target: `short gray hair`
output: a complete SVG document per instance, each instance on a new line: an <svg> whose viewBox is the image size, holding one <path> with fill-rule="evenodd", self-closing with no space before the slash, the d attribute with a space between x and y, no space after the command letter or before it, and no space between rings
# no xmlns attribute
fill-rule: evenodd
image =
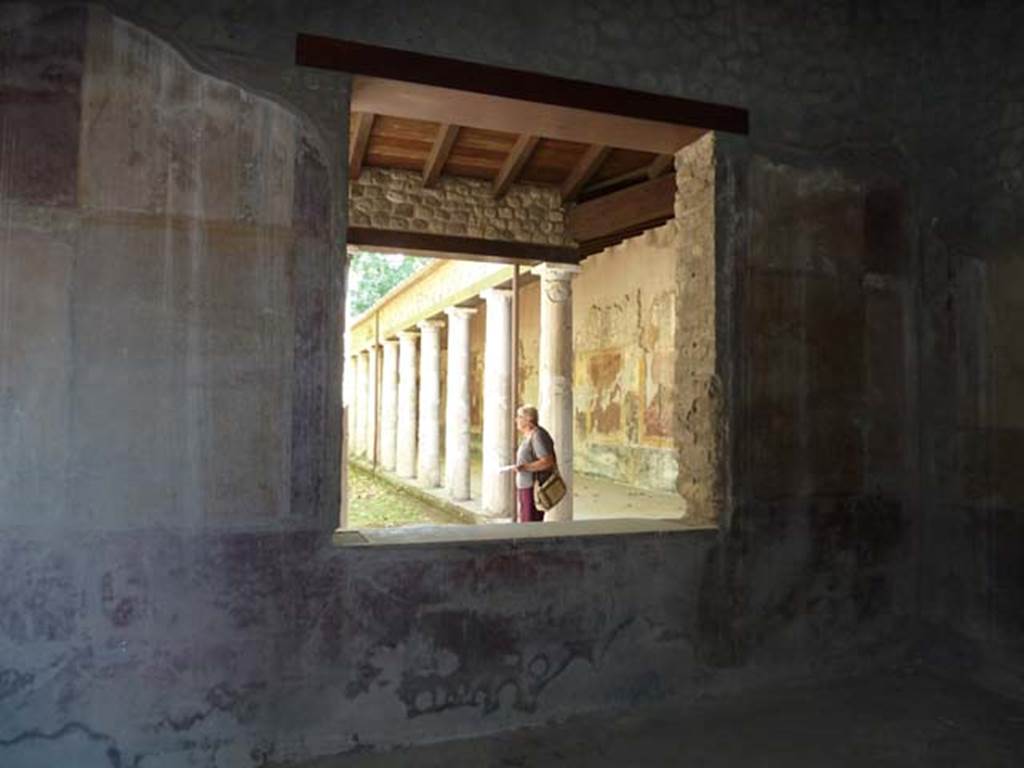
<svg viewBox="0 0 1024 768"><path fill-rule="evenodd" d="M531 405L523 405L517 409L516 414L525 418L533 425L538 425L538 412L537 408Z"/></svg>

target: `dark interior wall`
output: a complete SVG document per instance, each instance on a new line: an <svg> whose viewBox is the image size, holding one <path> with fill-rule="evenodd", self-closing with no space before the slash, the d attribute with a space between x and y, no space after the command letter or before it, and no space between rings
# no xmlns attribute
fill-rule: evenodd
<svg viewBox="0 0 1024 768"><path fill-rule="evenodd" d="M977 387L965 379L951 403L942 385L968 356L952 343L953 318L988 317L979 298L975 314L919 314L916 303L972 285L931 264L952 242L1013 247L1011 208L932 236L928 216L958 210L922 170L961 151L950 127L944 146L931 141L935 117L955 127L978 71L965 32L942 55L961 56L963 79L926 106L922 84L937 81L936 29L950 22L932 6L755 2L520 4L485 3L155 4L123 1L114 10L156 32L152 37L93 8L5 4L0 21L0 223L0 457L0 763L122 765L135 760L245 765L501 728L568 714L868 665L899 648L922 585L929 617L1013 654L1014 607L991 584L1016 584L1012 549L995 558L955 545L965 521L982 518L977 547L1002 548L1013 505L950 504L930 463L919 474L917 436L929 437L919 410L938 422ZM719 321L717 347L730 453L727 508L720 533L376 550L334 550L324 534L337 507L339 350L334 347L341 281L335 238L344 222L345 81L292 68L294 33L301 30L744 106L751 110L751 137L716 142ZM995 570L1002 582L962 576L964 600L956 604L929 575L952 555ZM1002 200L1001 187L962 160L979 213ZM928 388L917 370L918 342L938 377ZM993 139L1010 150L1022 142L1014 126ZM1016 184L1019 157L999 178ZM983 632L963 616L991 617ZM123 55L99 56L119 39Z"/></svg>
<svg viewBox="0 0 1024 768"><path fill-rule="evenodd" d="M936 29L930 47L935 58L927 92L942 96L926 101L929 137L921 163L921 443L926 515L923 541L922 602L928 651L942 664L965 670L1018 695L1024 690L1024 507L1024 333L1024 224L1020 213L1024 204L1024 54L1015 33L1024 21L1024 10L1015 2L941 4L943 26Z"/></svg>

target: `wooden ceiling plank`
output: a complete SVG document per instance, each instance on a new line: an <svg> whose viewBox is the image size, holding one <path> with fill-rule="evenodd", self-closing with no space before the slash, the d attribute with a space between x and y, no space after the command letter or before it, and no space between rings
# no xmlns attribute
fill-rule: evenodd
<svg viewBox="0 0 1024 768"><path fill-rule="evenodd" d="M359 76L354 79L352 89L352 109L437 122L448 122L456 115L459 126L511 133L539 135L548 138L587 144L598 144L653 153L675 153L707 132L702 128L492 96L438 87Z"/></svg>
<svg viewBox="0 0 1024 768"><path fill-rule="evenodd" d="M358 112L354 113L355 121L350 138L349 147L349 176L351 180L358 179L362 169L375 117L375 113Z"/></svg>
<svg viewBox="0 0 1024 768"><path fill-rule="evenodd" d="M492 192L495 197L502 197L516 179L539 141L539 137L531 134L523 134L518 137L503 166L494 181Z"/></svg>
<svg viewBox="0 0 1024 768"><path fill-rule="evenodd" d="M605 161L611 151L611 147L603 145L590 145L564 182L561 189L561 196L564 203L575 199L583 187L594 175Z"/></svg>
<svg viewBox="0 0 1024 768"><path fill-rule="evenodd" d="M432 187L438 180L458 136L459 126L449 123L445 123L440 126L423 171L423 186Z"/></svg>

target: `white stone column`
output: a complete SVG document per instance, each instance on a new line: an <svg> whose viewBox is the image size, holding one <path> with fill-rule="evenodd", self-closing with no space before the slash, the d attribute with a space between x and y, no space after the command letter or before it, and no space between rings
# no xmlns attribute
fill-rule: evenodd
<svg viewBox="0 0 1024 768"><path fill-rule="evenodd" d="M399 368L396 467L396 473L402 477L411 478L415 476L416 469L417 439L417 339L419 334L414 331L404 331L399 333Z"/></svg>
<svg viewBox="0 0 1024 768"><path fill-rule="evenodd" d="M533 270L540 278L539 399L539 422L552 434L559 468L567 487L567 493L561 502L545 515L545 520L571 520L573 516L573 395L572 290L571 279L581 269L574 265L543 264Z"/></svg>
<svg viewBox="0 0 1024 768"><path fill-rule="evenodd" d="M447 386L445 416L445 486L453 500L460 501L470 499L470 420L471 381L470 376L470 320L477 310L473 308L452 307L445 310L448 317Z"/></svg>
<svg viewBox="0 0 1024 768"><path fill-rule="evenodd" d="M444 324L444 320L428 320L418 324L421 333L420 338L419 426L418 433L417 480L422 486L431 488L441 486L440 463L440 334Z"/></svg>
<svg viewBox="0 0 1024 768"><path fill-rule="evenodd" d="M346 443L345 444L346 458L356 456L357 410L356 400L358 367L358 356L349 354L347 358L347 362L344 374L345 380L344 393L346 419L345 432Z"/></svg>
<svg viewBox="0 0 1024 768"><path fill-rule="evenodd" d="M375 458L374 454L378 443L377 428L378 424L377 405L377 388L378 348L375 343L367 351L367 369L365 402L367 403L366 412L365 435L364 439L366 456L371 462Z"/></svg>
<svg viewBox="0 0 1024 768"><path fill-rule="evenodd" d="M381 380L381 428L380 457L381 465L385 470L394 471L396 467L396 456L398 413L398 342L395 338L382 341L383 354Z"/></svg>
<svg viewBox="0 0 1024 768"><path fill-rule="evenodd" d="M366 455L366 423L367 413L366 384L368 376L368 355L366 351L362 351L357 354L355 398L355 418L356 426L353 438L353 445L356 455L361 456Z"/></svg>
<svg viewBox="0 0 1024 768"><path fill-rule="evenodd" d="M496 517L512 517L514 474L509 472L499 473L498 468L513 462L511 442L510 361L511 290L489 289L480 295L486 302L483 409L483 447L482 503L484 511Z"/></svg>

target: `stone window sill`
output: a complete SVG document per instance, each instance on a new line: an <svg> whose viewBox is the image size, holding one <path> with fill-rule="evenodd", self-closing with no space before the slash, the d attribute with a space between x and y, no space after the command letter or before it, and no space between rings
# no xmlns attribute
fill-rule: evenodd
<svg viewBox="0 0 1024 768"><path fill-rule="evenodd" d="M334 531L333 542L340 547L390 547L460 545L482 542L505 542L514 545L521 541L566 538L632 535L708 534L717 531L716 526L696 525L679 520L611 519L526 524L452 525L423 525L388 528Z"/></svg>

